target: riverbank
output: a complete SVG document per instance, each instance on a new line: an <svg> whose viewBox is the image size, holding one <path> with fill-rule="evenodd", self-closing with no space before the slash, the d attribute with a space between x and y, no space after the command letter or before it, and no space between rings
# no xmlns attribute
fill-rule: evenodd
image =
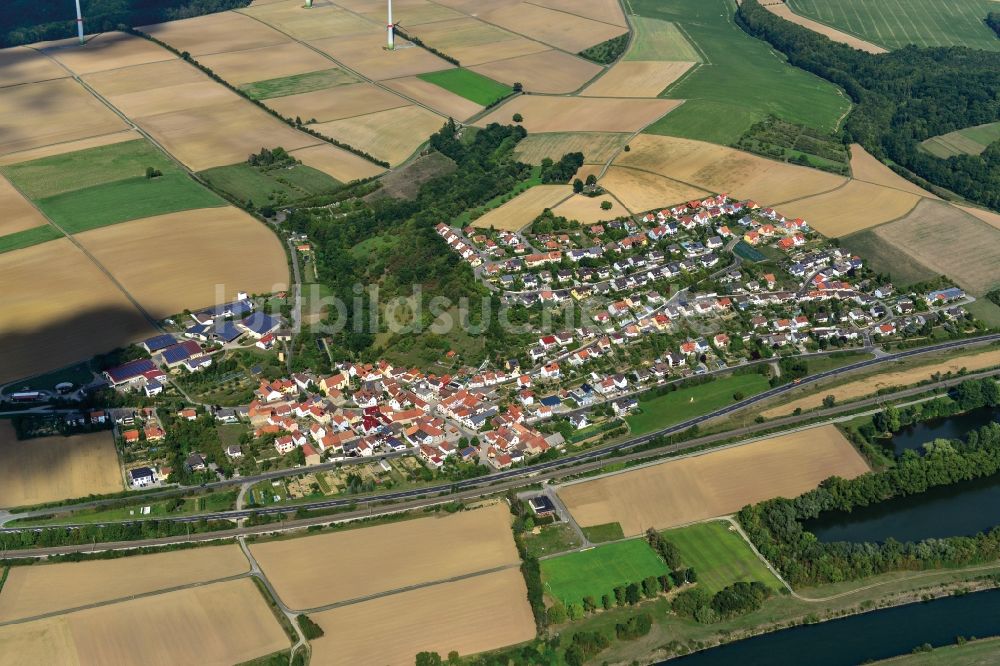
<svg viewBox="0 0 1000 666"><path fill-rule="evenodd" d="M973 640L957 641L955 645L944 646L935 648L929 651L923 651L875 662L875 666L983 666L1000 663L1000 636Z"/></svg>

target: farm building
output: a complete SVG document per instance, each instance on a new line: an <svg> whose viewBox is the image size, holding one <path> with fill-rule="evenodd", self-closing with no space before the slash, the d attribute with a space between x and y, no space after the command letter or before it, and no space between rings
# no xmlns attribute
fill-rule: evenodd
<svg viewBox="0 0 1000 666"><path fill-rule="evenodd" d="M128 384L132 384L144 379L144 374L153 371L157 369L152 360L148 359L138 359L110 369L104 372L104 376L113 386L118 387Z"/></svg>
<svg viewBox="0 0 1000 666"><path fill-rule="evenodd" d="M281 324L281 320L266 314L261 313L257 313L240 322L239 326L244 330L255 338L260 339L278 329Z"/></svg>
<svg viewBox="0 0 1000 666"><path fill-rule="evenodd" d="M141 345L148 353L153 353L160 351L176 344L177 342L173 335L167 334L152 337L142 342Z"/></svg>

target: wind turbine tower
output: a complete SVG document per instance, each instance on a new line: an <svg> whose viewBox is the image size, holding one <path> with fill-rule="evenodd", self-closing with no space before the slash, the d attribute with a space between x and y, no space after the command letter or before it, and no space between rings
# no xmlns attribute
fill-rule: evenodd
<svg viewBox="0 0 1000 666"><path fill-rule="evenodd" d="M394 27L392 13L392 0L388 0L387 36L387 48L390 50L394 50Z"/></svg>
<svg viewBox="0 0 1000 666"><path fill-rule="evenodd" d="M76 15L77 15L76 21L78 30L78 34L79 42L82 46L84 43L84 35L83 20L81 11L80 0L75 0Z"/></svg>

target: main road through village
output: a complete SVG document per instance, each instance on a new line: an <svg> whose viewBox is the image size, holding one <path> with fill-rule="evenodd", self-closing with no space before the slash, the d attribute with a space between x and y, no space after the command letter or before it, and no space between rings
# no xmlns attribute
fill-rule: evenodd
<svg viewBox="0 0 1000 666"><path fill-rule="evenodd" d="M289 505L225 511L162 520L189 522L204 520L237 520L256 515L283 515L303 510L327 510L344 509L343 513L244 527L186 536L113 543L8 551L4 556L27 557L116 548L131 548L191 541L215 540L342 521L362 517L393 513L501 492L527 484L595 470L606 464L604 457L616 453L616 460L632 460L678 452L763 431L793 426L880 404L886 400L886 396L877 396L814 412L787 417L632 453L627 451L647 444L657 438L679 433L707 421L742 410L755 404L809 384L852 372L928 353L1000 341L1000 333L983 336L941 343L930 346L887 354L809 376L796 383L782 385L716 410L659 430L620 442L548 461L465 480L408 490L368 496L357 496ZM995 375L998 370L955 377L893 393L893 399L921 394L935 388L947 388L972 377ZM215 482L199 487L172 489L173 493L250 483L304 471L300 469L278 471L263 475ZM5 516L7 520L53 512L49 509ZM120 499L86 503L58 508L64 510L121 501ZM15 533L39 527L4 527L0 533ZM67 524L60 527L76 527L81 525Z"/></svg>

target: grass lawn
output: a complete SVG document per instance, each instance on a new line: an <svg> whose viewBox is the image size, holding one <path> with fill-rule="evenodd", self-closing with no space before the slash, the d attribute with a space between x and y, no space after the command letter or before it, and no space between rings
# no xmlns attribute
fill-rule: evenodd
<svg viewBox="0 0 1000 666"><path fill-rule="evenodd" d="M540 561L543 586L549 595L568 604L580 602L585 596L592 596L599 603L603 594L612 594L615 586L639 583L646 577L663 575L668 572L667 566L643 539L633 539Z"/></svg>
<svg viewBox="0 0 1000 666"><path fill-rule="evenodd" d="M806 359L809 374L816 374L873 358L872 354L862 352L850 351L842 352L825 356Z"/></svg>
<svg viewBox="0 0 1000 666"><path fill-rule="evenodd" d="M342 185L330 176L308 166L299 164L290 169L286 168L263 170L243 163L213 168L199 173L203 178L214 187L225 192L240 201L252 200L257 207L269 204L277 206L303 199L314 194L332 192Z"/></svg>
<svg viewBox="0 0 1000 666"><path fill-rule="evenodd" d="M535 558L567 551L582 545L576 532L567 523L557 523L540 527L538 535L528 531L521 537L528 553Z"/></svg>
<svg viewBox="0 0 1000 666"><path fill-rule="evenodd" d="M78 386L88 383L94 377L90 366L90 362L86 361L72 366L33 377L7 387L6 392L14 392L25 386L35 389L54 389L56 385L66 382L70 382Z"/></svg>
<svg viewBox="0 0 1000 666"><path fill-rule="evenodd" d="M733 393L742 392L745 397L750 397L769 388L767 377L755 374L734 375L714 380L708 383L674 391L650 399L640 400L639 405L641 412L630 415L626 419L634 435L645 434L718 409L734 402Z"/></svg>
<svg viewBox="0 0 1000 666"><path fill-rule="evenodd" d="M645 132L704 140L728 145L738 140L752 124L771 114L788 121L801 123L822 131L833 131L849 105L848 99L832 84L790 65L764 42L750 37L733 23L735 4L726 0L631 0L631 6L640 16L675 23L702 55L703 64L668 89L665 97L688 100L682 105L647 128Z"/></svg>
<svg viewBox="0 0 1000 666"><path fill-rule="evenodd" d="M152 519L194 514L209 511L220 511L234 509L238 490L211 492L204 495L185 497L179 507L167 510L177 500L171 499L155 501L132 500L130 504L113 508L95 508L34 519L20 519L15 523L29 525L53 525L73 523L93 524L108 521L117 521L133 519ZM148 515L140 512L143 507L150 507Z"/></svg>
<svg viewBox="0 0 1000 666"><path fill-rule="evenodd" d="M737 532L731 530L729 524L721 521L711 521L665 531L660 534L676 545L680 552L684 565L695 568L698 578L698 585L713 594L730 584L741 581L758 581L766 584L777 591L783 586L753 552L750 547Z"/></svg>
<svg viewBox="0 0 1000 666"><path fill-rule="evenodd" d="M621 525L617 522L602 524L581 528L587 539L593 543L599 543L618 540L624 538L624 534Z"/></svg>
<svg viewBox="0 0 1000 666"><path fill-rule="evenodd" d="M265 80L242 85L238 88L252 98L258 100L262 100L325 89L341 85L359 82L357 78L337 68Z"/></svg>
<svg viewBox="0 0 1000 666"><path fill-rule="evenodd" d="M24 248L59 238L63 236L59 231L50 225L45 225L2 236L0 236L0 253Z"/></svg>
<svg viewBox="0 0 1000 666"><path fill-rule="evenodd" d="M241 437L248 430L246 426L241 424L219 424L216 429L223 448L233 445L239 445Z"/></svg>
<svg viewBox="0 0 1000 666"><path fill-rule="evenodd" d="M457 68L442 71L419 74L418 77L483 106L487 106L512 93L513 89L501 83L472 71L462 68Z"/></svg>
<svg viewBox="0 0 1000 666"><path fill-rule="evenodd" d="M988 638L968 641L960 645L952 645L937 647L929 652L921 652L897 657L883 661L873 662L875 665L890 666L984 666L1000 663L1000 637Z"/></svg>
<svg viewBox="0 0 1000 666"><path fill-rule="evenodd" d="M136 219L184 210L220 206L226 204L222 199L184 174L177 172L150 179L140 176L85 188L56 195L37 201L39 208L51 219L70 233L74 233Z"/></svg>
<svg viewBox="0 0 1000 666"><path fill-rule="evenodd" d="M0 168L1 172L17 185L25 195L34 200L42 199L70 191L83 189L116 181L143 177L147 167L153 167L166 175L182 172L170 159L145 140L141 139L43 158Z"/></svg>

